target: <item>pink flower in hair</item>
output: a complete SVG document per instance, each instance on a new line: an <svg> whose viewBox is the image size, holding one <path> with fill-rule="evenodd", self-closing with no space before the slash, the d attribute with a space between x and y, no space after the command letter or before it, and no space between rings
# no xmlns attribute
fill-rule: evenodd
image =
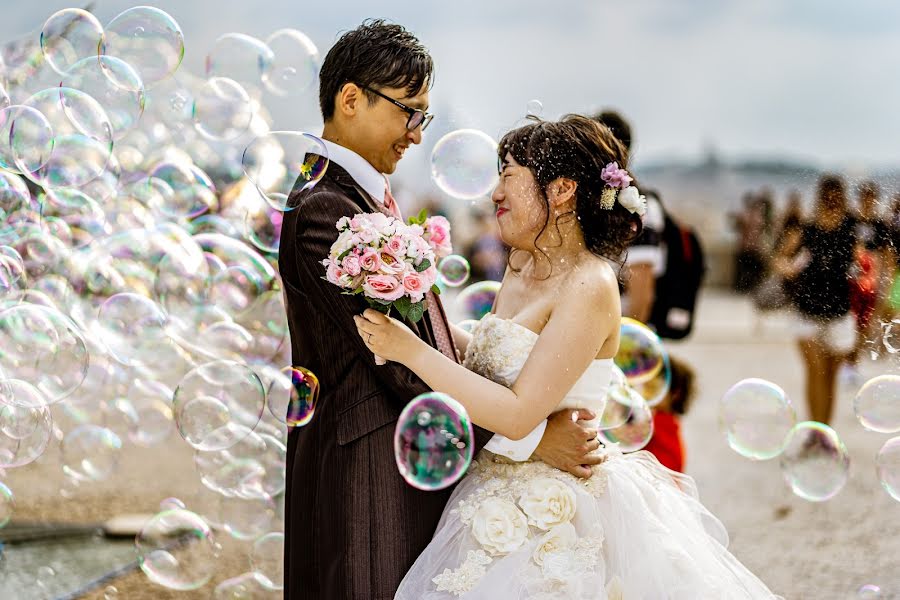
<svg viewBox="0 0 900 600"><path fill-rule="evenodd" d="M612 162L605 166L601 173L601 177L608 187L619 189L623 189L629 186L633 179L626 170L619 167L617 162Z"/></svg>

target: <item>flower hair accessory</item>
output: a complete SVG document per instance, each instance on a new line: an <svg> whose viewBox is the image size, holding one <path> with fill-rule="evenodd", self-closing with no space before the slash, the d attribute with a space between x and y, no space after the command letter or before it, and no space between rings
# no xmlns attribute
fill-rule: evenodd
<svg viewBox="0 0 900 600"><path fill-rule="evenodd" d="M602 192L600 202L602 210L612 210L617 199L626 210L633 214L644 215L646 211L646 198L640 194L636 187L630 185L633 179L625 169L619 167L618 162L611 162L605 166L601 173L601 178L606 184Z"/></svg>

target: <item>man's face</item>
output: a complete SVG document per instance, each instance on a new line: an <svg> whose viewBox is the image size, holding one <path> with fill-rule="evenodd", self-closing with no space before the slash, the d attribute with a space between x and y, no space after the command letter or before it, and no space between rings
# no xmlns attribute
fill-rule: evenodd
<svg viewBox="0 0 900 600"><path fill-rule="evenodd" d="M362 156L380 172L390 174L394 172L399 161L411 145L421 143L422 136L421 126L410 132L407 128L409 114L397 105L378 96L371 105L364 92L353 120L355 151ZM379 92L413 109L427 110L429 106L428 86L426 85L413 96L407 96L406 89L390 88L374 88Z"/></svg>

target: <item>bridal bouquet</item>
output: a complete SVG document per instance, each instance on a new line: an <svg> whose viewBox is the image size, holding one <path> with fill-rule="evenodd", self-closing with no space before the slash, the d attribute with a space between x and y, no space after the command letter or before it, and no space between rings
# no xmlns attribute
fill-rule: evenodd
<svg viewBox="0 0 900 600"><path fill-rule="evenodd" d="M440 216L430 217L423 210L418 216L410 219L408 223L381 213L365 213L339 219L336 224L339 234L323 264L326 268L325 279L343 289L343 293L351 295L362 294L373 308L388 315L393 308L403 318L415 322L421 319L425 310L425 295L428 289L438 294L436 261L452 252L450 241L450 225L446 218Z"/></svg>

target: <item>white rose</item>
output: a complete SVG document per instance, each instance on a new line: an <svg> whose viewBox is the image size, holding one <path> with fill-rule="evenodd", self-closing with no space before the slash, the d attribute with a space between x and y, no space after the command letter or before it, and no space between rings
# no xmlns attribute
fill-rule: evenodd
<svg viewBox="0 0 900 600"><path fill-rule="evenodd" d="M519 504L529 518L529 522L543 530L547 530L557 525L571 520L575 514L577 501L574 491L566 484L556 479L550 478L541 478L531 481L519 500Z"/></svg>
<svg viewBox="0 0 900 600"><path fill-rule="evenodd" d="M545 556L551 554L562 552L571 548L575 545L577 538L575 528L571 523L566 522L552 528L540 539L536 548L533 554L533 559L536 564L543 565Z"/></svg>
<svg viewBox="0 0 900 600"><path fill-rule="evenodd" d="M618 201L621 205L632 213L636 213L642 217L646 212L646 198L642 195L640 195L638 189L634 186L629 186L619 191L618 196Z"/></svg>
<svg viewBox="0 0 900 600"><path fill-rule="evenodd" d="M482 502L473 517L472 530L474 536L484 549L494 554L505 554L515 551L525 542L528 534L528 526L527 519L517 507L512 502L498 498L491 497Z"/></svg>

